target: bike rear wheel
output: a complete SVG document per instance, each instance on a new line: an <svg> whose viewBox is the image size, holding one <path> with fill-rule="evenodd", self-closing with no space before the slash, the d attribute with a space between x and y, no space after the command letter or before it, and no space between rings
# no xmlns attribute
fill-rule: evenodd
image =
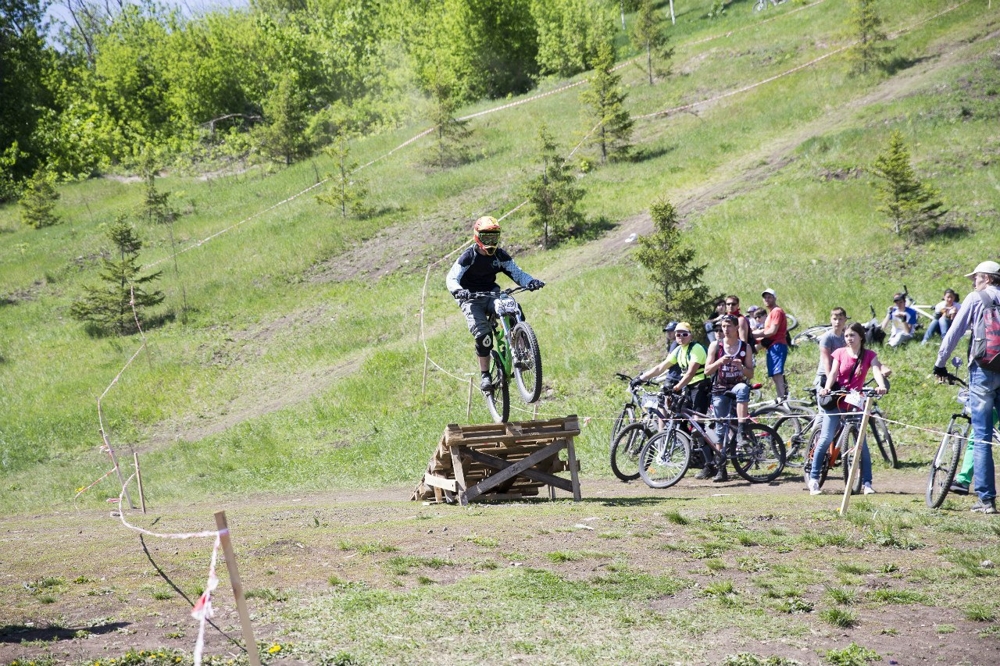
<svg viewBox="0 0 1000 666"><path fill-rule="evenodd" d="M489 412L496 423L503 423L509 421L510 407L509 384L502 360L498 352L494 349L491 353L490 372L492 383L492 390L483 394L485 398Z"/></svg>
<svg viewBox="0 0 1000 666"><path fill-rule="evenodd" d="M809 342L818 343L821 336L832 329L829 325L815 325L817 326L812 326L797 334L792 339L792 344L797 346L798 345Z"/></svg>
<svg viewBox="0 0 1000 666"><path fill-rule="evenodd" d="M859 439L859 431L857 426L852 424L841 435L839 441L839 446L842 453L842 462L844 483L851 485L851 494L860 494L862 485L860 465L856 476L852 481L850 474L852 462L854 455L860 455L860 450L856 452L853 451Z"/></svg>
<svg viewBox="0 0 1000 666"><path fill-rule="evenodd" d="M971 426L970 421L963 416L953 416L944 435L933 460L928 477L926 493L926 505L931 508L939 508L943 503L955 478L962 452L966 447Z"/></svg>
<svg viewBox="0 0 1000 666"><path fill-rule="evenodd" d="M523 400L528 403L533 403L539 399L542 387L542 360L536 336L531 326L527 322L521 321L511 331L511 348L513 360L513 372L519 391Z"/></svg>
<svg viewBox="0 0 1000 666"><path fill-rule="evenodd" d="M645 442L639 454L639 475L649 487L660 489L667 488L677 483L684 475L689 467L691 448L690 439L687 434L675 427L671 427L652 436Z"/></svg>
<svg viewBox="0 0 1000 666"><path fill-rule="evenodd" d="M786 454L784 445L779 435L771 428L762 424L748 422L743 425L743 439L736 438L733 460L735 471L741 476L752 483L767 483L775 480L784 469Z"/></svg>
<svg viewBox="0 0 1000 666"><path fill-rule="evenodd" d="M804 455L807 443L805 440L812 418L804 414L790 413L787 407L781 406L771 406L755 410L750 414L751 418L764 418L764 423L775 430L785 445L786 453L785 466L802 467L804 463Z"/></svg>
<svg viewBox="0 0 1000 666"><path fill-rule="evenodd" d="M869 421L870 429L878 446L882 458L885 463L894 469L898 467L898 461L891 434L881 412L876 411L871 414Z"/></svg>
<svg viewBox="0 0 1000 666"><path fill-rule="evenodd" d="M654 430L641 421L624 427L612 445L610 452L610 464L614 475L625 483L639 478L639 454L645 442L654 434Z"/></svg>

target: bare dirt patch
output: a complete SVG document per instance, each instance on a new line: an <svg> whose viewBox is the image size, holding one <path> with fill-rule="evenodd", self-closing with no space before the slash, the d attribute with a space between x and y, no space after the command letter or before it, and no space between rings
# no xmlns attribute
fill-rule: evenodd
<svg viewBox="0 0 1000 666"><path fill-rule="evenodd" d="M521 502L460 508L405 501L409 488L226 500L152 508L150 514L128 513L129 521L165 533L212 529L214 510L226 509L260 646L284 645L282 655L296 654L292 617L304 613L335 584L402 594L428 584L444 588L493 568L525 567L548 571L567 581L588 581L609 571L612 564L659 575L667 572L683 581L681 590L646 602L645 611L668 622L684 613L701 613L711 626L711 612L736 603L747 610L746 625L687 635L692 663L717 664L736 652L783 656L807 664L820 664L823 652L855 642L881 654L885 663L1000 664L996 623L967 620L961 608L973 601L965 588L946 593L961 580L946 574L953 567L942 548L975 548L983 545L967 530L922 530L917 508L908 535L923 545L913 550L879 546L865 539L865 523L834 518L838 494L809 498L796 478L784 477L781 484L757 487L741 482L719 485L686 479L670 491L652 491L640 485L583 479L584 502ZM188 611L204 584L211 550L211 539L167 540L131 533L105 511L92 510L0 519L4 559L0 574L0 600L5 610L0 636L0 660L52 658L58 662L81 663L123 654L128 649L175 649L190 656L197 628ZM885 473L877 495L851 509L860 514L899 511L921 502L922 472ZM216 618L207 635L206 655L240 655L240 631L231 593L220 562L222 581L215 598ZM921 594L921 602L876 603L869 594L878 589ZM854 615L853 625L839 628L822 619L821 610L840 607ZM989 603L999 589L995 576L974 579L977 599ZM830 586L844 588L857 598L851 605L838 606L827 597ZM802 609L789 614L778 610L781 594L798 593ZM965 505L945 512L946 520L990 521L990 517L971 518ZM841 545L812 546L806 535L848 537ZM765 631L768 622L791 623L808 629L786 634ZM460 663L462 651L458 645L437 655L437 663ZM731 601L715 600L711 589L726 580L732 584ZM350 640L329 627L331 646L351 648ZM856 563L860 573L846 577L836 566ZM616 640L629 640L628 626L619 629ZM732 542L731 534L750 535L740 543ZM946 582L927 578L936 571Z"/></svg>

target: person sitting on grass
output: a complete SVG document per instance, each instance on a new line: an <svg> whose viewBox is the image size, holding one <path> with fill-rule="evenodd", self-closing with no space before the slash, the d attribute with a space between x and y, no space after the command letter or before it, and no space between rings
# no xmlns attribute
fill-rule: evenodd
<svg viewBox="0 0 1000 666"><path fill-rule="evenodd" d="M943 296L943 300L936 305L934 309L934 319L928 327L921 344L926 345L931 339L935 333L939 334L942 338L946 335L949 328L957 313L958 309L956 302L958 298L958 294L954 291L950 289L946 289Z"/></svg>
<svg viewBox="0 0 1000 666"><path fill-rule="evenodd" d="M906 296L902 293L896 293L893 298L894 305L889 308L885 317L881 324L882 329L892 325L887 343L890 347L897 348L903 345L912 339L917 326L918 313L912 308L906 305Z"/></svg>
<svg viewBox="0 0 1000 666"><path fill-rule="evenodd" d="M888 390L876 353L865 348L865 330L862 324L855 322L848 327L844 334L846 346L834 351L831 356L832 362L825 386L818 391L819 395L830 395L836 382L843 391L859 391L864 387L869 369L873 372L878 387L877 392L882 395ZM820 441L809 464L808 488L812 496L820 494L819 478L823 460L847 413L858 410L840 397L834 410L824 411L821 429ZM864 494L873 494L871 456L865 439L861 447L861 479Z"/></svg>

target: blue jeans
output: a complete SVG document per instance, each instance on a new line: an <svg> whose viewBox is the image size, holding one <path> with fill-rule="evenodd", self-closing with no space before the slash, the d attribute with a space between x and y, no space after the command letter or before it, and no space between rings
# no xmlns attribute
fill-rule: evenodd
<svg viewBox="0 0 1000 666"><path fill-rule="evenodd" d="M994 500L996 496L992 442L992 415L994 407L1000 400L1000 373L980 368L978 364L974 362L970 364L969 387L969 405L971 412L972 428L975 439L974 456L974 490L982 501Z"/></svg>
<svg viewBox="0 0 1000 666"><path fill-rule="evenodd" d="M931 322L923 338L923 342L928 343L935 333L939 333L942 338L946 335L951 322L952 321L943 316Z"/></svg>
<svg viewBox="0 0 1000 666"><path fill-rule="evenodd" d="M809 461L810 467L810 478L819 480L822 461L827 454L830 446L847 413L839 412L824 412L821 428L820 444L815 451L813 459ZM861 447L861 476L862 484L872 484L872 467L870 454L866 438ZM846 452L842 451L842 457Z"/></svg>
<svg viewBox="0 0 1000 666"><path fill-rule="evenodd" d="M712 404L715 418L720 420L716 420L716 432L720 445L724 443L727 435L728 427L728 421L723 419L735 416L735 409L736 403L749 403L750 386L745 383L740 383L729 390L735 394L735 399L725 394L716 394L712 395Z"/></svg>

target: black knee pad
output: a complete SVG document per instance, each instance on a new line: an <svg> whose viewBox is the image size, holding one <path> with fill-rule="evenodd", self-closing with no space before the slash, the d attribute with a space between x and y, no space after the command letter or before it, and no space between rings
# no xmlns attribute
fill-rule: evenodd
<svg viewBox="0 0 1000 666"><path fill-rule="evenodd" d="M489 357L493 346L492 335L487 333L483 335L475 337L475 346L477 355L481 357Z"/></svg>

